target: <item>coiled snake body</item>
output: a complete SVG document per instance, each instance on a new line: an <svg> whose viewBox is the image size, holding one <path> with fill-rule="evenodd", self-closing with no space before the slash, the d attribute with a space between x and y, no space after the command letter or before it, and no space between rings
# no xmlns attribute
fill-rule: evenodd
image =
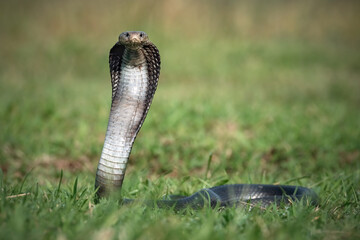
<svg viewBox="0 0 360 240"><path fill-rule="evenodd" d="M98 190L97 196L102 197L121 188L127 164L134 141L145 119L157 87L160 70L160 58L159 51L144 32L125 32L119 35L119 40L110 51L109 59L112 88L112 99L111 108L107 130L103 148L96 174L95 186ZM288 203L306 197L311 203L315 204L317 200L316 194L311 190L307 188L296 186L249 184L235 184L233 185L226 185L203 189L190 196L167 200L144 201L147 205L153 204L159 207L172 207L176 209L191 208L197 209L206 206L238 206L248 202L265 206L274 202L283 202ZM133 202L133 199L123 199L123 203Z"/></svg>

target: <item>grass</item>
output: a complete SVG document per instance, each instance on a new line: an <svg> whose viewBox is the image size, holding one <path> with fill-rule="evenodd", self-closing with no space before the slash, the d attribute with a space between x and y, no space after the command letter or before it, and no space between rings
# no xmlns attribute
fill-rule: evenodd
<svg viewBox="0 0 360 240"><path fill-rule="evenodd" d="M360 237L359 219L360 145L360 80L360 65L357 2L346 1L340 5L332 1L302 2L273 1L265 6L257 1L222 4L212 0L208 5L200 1L188 10L188 2L109 2L100 6L93 0L85 6L71 1L49 2L39 0L33 2L1 3L0 26L2 30L0 52L0 239L289 239L355 239ZM320 207L296 204L283 208L254 209L190 210L179 213L139 206L121 207L115 199L105 199L94 205L94 177L105 134L111 93L107 61L108 51L121 31L131 29L144 29L161 51L162 67L159 86L149 114L134 146L121 195L127 198L160 198L168 194L190 194L204 187L235 183L292 184L313 188L320 197ZM139 13L148 21L141 21Z"/></svg>

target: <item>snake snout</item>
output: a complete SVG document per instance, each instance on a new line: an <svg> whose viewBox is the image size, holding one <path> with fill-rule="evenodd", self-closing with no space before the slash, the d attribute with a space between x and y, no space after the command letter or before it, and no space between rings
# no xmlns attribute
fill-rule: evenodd
<svg viewBox="0 0 360 240"><path fill-rule="evenodd" d="M141 40L139 36L135 35L131 35L130 37L130 41L133 43L141 43Z"/></svg>

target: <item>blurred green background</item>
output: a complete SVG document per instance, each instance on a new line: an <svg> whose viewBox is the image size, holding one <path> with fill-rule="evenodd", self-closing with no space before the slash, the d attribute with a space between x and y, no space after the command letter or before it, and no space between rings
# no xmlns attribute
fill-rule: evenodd
<svg viewBox="0 0 360 240"><path fill-rule="evenodd" d="M149 115L134 147L128 174L141 170L144 176L157 178L163 174L176 178L188 175L202 176L205 172L208 155L213 152L214 166L230 175L230 179L249 181L275 182L302 176L323 174L343 168L343 170L359 169L360 75L359 44L360 40L359 1L333 1L329 0L309 1L122 1L0 1L0 148L1 168L7 180L21 179L31 170L40 173L31 175L40 183L56 180L62 168L66 174L86 174L91 185L105 135L111 92L108 65L108 53L120 33L127 30L143 30L160 49L162 65L159 87Z"/></svg>

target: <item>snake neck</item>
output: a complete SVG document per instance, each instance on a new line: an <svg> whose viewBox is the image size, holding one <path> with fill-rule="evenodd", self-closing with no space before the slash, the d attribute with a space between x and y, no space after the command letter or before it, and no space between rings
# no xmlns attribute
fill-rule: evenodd
<svg viewBox="0 0 360 240"><path fill-rule="evenodd" d="M147 93L149 86L149 76L145 57L141 49L130 49L126 48L122 57L121 72L117 90L113 97L111 107L107 130L101 156L97 169L95 187L99 189L97 193L100 197L105 196L109 193L121 188L123 181L127 164L134 141L139 130L145 118L151 102Z"/></svg>
<svg viewBox="0 0 360 240"><path fill-rule="evenodd" d="M146 60L144 55L140 48L136 49L126 48L125 49L123 56L122 68L123 70L123 66L127 66L140 67L145 64L146 64Z"/></svg>

